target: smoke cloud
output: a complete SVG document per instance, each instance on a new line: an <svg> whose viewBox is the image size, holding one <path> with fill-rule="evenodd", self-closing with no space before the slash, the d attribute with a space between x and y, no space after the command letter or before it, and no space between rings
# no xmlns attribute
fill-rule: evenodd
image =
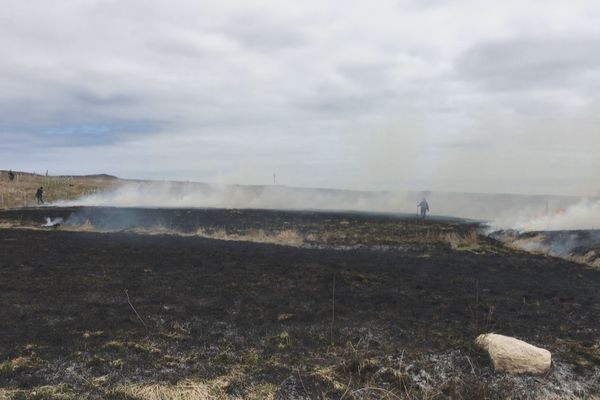
<svg viewBox="0 0 600 400"><path fill-rule="evenodd" d="M584 200L553 213L526 220L520 220L515 223L514 228L519 231L536 231L559 230L569 230L596 229L600 227L600 201Z"/></svg>
<svg viewBox="0 0 600 400"><path fill-rule="evenodd" d="M130 182L115 188L93 194L71 202L60 202L55 205L138 207L185 208L236 208L314 210L337 210L398 212L416 207L418 193L405 193L350 191L327 189L311 189L274 186L215 185L211 184L175 182Z"/></svg>
<svg viewBox="0 0 600 400"><path fill-rule="evenodd" d="M418 202L425 197L429 202L432 215L458 217L487 221L496 229L516 228L520 230L589 228L594 214L598 222L600 203L592 201L582 202L581 198L564 196L543 196L500 194L482 194L417 191L354 191L326 189L297 188L277 185L269 186L218 185L212 184L178 182L132 181L107 190L89 195L74 201L54 203L61 206L155 207L160 208L217 208L315 210L328 210L416 214Z"/></svg>

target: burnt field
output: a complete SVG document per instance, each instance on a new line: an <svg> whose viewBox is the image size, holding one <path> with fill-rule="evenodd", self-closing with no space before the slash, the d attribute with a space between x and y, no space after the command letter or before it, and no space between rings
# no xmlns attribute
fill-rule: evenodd
<svg viewBox="0 0 600 400"><path fill-rule="evenodd" d="M518 251L480 234L478 223L446 218L419 222L412 216L367 214L205 209L171 210L97 208L44 208L0 211L0 399L167 399L242 398L378 399L591 398L600 391L600 271L566 260ZM553 367L546 376L511 376L494 372L488 357L473 346L474 337L487 331L513 336L552 351ZM57 225L43 229L47 217Z"/></svg>

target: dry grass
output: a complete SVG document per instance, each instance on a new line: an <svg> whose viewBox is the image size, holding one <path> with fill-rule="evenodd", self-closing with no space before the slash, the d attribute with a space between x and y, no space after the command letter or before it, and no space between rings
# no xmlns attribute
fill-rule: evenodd
<svg viewBox="0 0 600 400"><path fill-rule="evenodd" d="M540 255L558 257L577 263L587 265L596 268L600 268L600 249L596 248L591 249L583 254L571 250L557 251L553 251L551 243L545 243L546 238L543 233L532 235L521 236L513 233L504 235L500 239L508 248L527 252Z"/></svg>
<svg viewBox="0 0 600 400"><path fill-rule="evenodd" d="M129 399L133 398L141 400L214 400L237 399L237 397L227 393L227 387L229 386L231 377L222 377L208 381L201 381L185 380L174 385L154 384L132 384L119 386L108 390L106 394L114 398L120 397ZM270 384L260 384L251 388L242 398L252 400L274 400L277 390L277 386Z"/></svg>
<svg viewBox="0 0 600 400"><path fill-rule="evenodd" d="M597 250L590 250L585 254L581 256L571 256L567 258L571 260L572 261L574 261L580 263L586 264L596 268L600 268L600 255Z"/></svg>
<svg viewBox="0 0 600 400"><path fill-rule="evenodd" d="M464 251L477 250L481 248L480 240L480 236L474 231L470 231L464 234L460 234L455 232L445 233L442 234L442 241L449 243L453 250L458 250L465 250Z"/></svg>
<svg viewBox="0 0 600 400"><path fill-rule="evenodd" d="M78 225L68 225L64 224L59 227L58 229L66 231L81 232L102 232L102 231L98 229L87 219L84 222Z"/></svg>
<svg viewBox="0 0 600 400"><path fill-rule="evenodd" d="M268 233L261 229L257 230L252 230L242 233L229 233L222 229L216 229L210 230L201 228L196 231L197 236L213 239L236 241L244 241L260 243L274 244L299 247L305 243L302 235L295 231L290 229L278 231L272 233Z"/></svg>
<svg viewBox="0 0 600 400"><path fill-rule="evenodd" d="M418 243L445 243L450 245L453 250L466 251L476 251L481 249L482 244L480 235L474 230L462 233L456 232L444 232L427 230L416 235L414 241Z"/></svg>
<svg viewBox="0 0 600 400"><path fill-rule="evenodd" d="M244 232L229 233L223 229L210 229L200 228L193 234L183 233L166 227L161 225L158 225L151 228L135 228L126 230L130 232L147 235L167 235L190 236L198 236L211 239L230 241L240 241L281 245L299 247L304 244L304 239L298 232L291 230L283 230L271 233L268 233L263 230L251 230ZM84 224L76 225L65 225L59 229L70 231L101 232L87 219Z"/></svg>
<svg viewBox="0 0 600 400"><path fill-rule="evenodd" d="M4 389L0 388L0 400L75 400L80 398L66 385L58 384L60 385L50 385L40 386L30 390L8 389Z"/></svg>
<svg viewBox="0 0 600 400"><path fill-rule="evenodd" d="M226 381L217 380L216 381L206 382L183 381L175 385L149 384L127 385L118 387L109 391L109 394L115 397L119 396L139 399L140 400L195 400L199 399L216 400L227 399L228 397L225 391Z"/></svg>
<svg viewBox="0 0 600 400"><path fill-rule="evenodd" d="M0 208L11 208L27 206L31 206L36 204L35 194L37 187L44 186L44 197L46 202L51 202L59 200L72 200L90 194L118 183L118 180L105 177L81 177L49 176L18 172L14 180L10 182L7 171L0 171Z"/></svg>

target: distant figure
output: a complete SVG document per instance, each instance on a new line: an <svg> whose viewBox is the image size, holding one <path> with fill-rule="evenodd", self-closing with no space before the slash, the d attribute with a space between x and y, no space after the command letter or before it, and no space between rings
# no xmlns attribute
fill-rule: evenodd
<svg viewBox="0 0 600 400"><path fill-rule="evenodd" d="M43 187L41 187L37 189L36 194L37 204L44 204L43 197Z"/></svg>
<svg viewBox="0 0 600 400"><path fill-rule="evenodd" d="M429 206L427 201L424 197L423 200L418 204L418 208L420 208L420 214L422 219L425 219L426 215L426 214L429 210Z"/></svg>
<svg viewBox="0 0 600 400"><path fill-rule="evenodd" d="M11 169L8 173L9 181L14 181L15 177L15 175L13 171Z"/></svg>

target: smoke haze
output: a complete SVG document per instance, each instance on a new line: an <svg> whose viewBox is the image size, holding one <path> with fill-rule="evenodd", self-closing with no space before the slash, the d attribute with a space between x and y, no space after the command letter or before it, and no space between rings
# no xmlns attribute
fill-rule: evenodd
<svg viewBox="0 0 600 400"><path fill-rule="evenodd" d="M550 214L532 218L528 220L519 220L514 225L514 229L522 231L569 230L592 229L600 229L600 201L594 200L584 200L571 205Z"/></svg>
<svg viewBox="0 0 600 400"><path fill-rule="evenodd" d="M114 188L89 195L75 201L55 203L56 205L73 206L153 207L168 208L246 208L267 209L356 211L416 214L418 204L422 198L427 197L433 215L460 217L487 221L496 229L540 230L587 229L600 226L600 203L596 200L583 200L577 197L559 196L530 196L526 195L401 191L351 191L328 189L296 188L276 185L268 186L218 185L180 182L135 181L124 183Z"/></svg>

